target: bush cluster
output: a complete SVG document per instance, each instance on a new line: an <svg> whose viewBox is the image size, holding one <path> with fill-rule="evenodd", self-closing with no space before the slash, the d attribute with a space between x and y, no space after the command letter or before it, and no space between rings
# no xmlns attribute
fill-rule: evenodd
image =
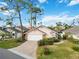
<svg viewBox="0 0 79 59"><path fill-rule="evenodd" d="M76 47L72 47L72 49L78 52L79 52L79 46L74 46Z"/></svg>
<svg viewBox="0 0 79 59"><path fill-rule="evenodd" d="M44 46L44 52L43 50L44 55L48 55L51 54L51 50L46 46Z"/></svg>
<svg viewBox="0 0 79 59"><path fill-rule="evenodd" d="M40 46L49 45L53 45L54 42L60 42L60 39L58 39L55 37L51 38L45 38L42 40L38 41L38 45Z"/></svg>
<svg viewBox="0 0 79 59"><path fill-rule="evenodd" d="M47 45L53 45L54 41L53 38L46 38L48 39L44 38L43 40L38 41L38 45L40 46Z"/></svg>
<svg viewBox="0 0 79 59"><path fill-rule="evenodd" d="M55 42L60 42L60 39L54 37L53 40Z"/></svg>

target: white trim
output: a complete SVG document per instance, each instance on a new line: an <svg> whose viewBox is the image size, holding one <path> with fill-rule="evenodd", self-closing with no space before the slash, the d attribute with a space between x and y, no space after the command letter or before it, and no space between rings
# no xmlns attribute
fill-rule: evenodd
<svg viewBox="0 0 79 59"><path fill-rule="evenodd" d="M29 56L19 52L12 49L7 49L10 51L13 53L14 53L26 59L35 59Z"/></svg>

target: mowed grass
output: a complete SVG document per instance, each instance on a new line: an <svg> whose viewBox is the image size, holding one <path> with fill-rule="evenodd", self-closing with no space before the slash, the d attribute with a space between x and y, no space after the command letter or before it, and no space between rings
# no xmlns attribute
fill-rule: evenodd
<svg viewBox="0 0 79 59"><path fill-rule="evenodd" d="M79 59L79 52L73 50L72 47L78 45L71 42L66 40L67 41L63 41L65 42L61 44L56 44L49 46L48 47L51 52L49 55L44 55L43 50L44 50L43 46L39 47L37 51L37 58L40 59Z"/></svg>
<svg viewBox="0 0 79 59"><path fill-rule="evenodd" d="M15 39L11 39L9 40L4 40L0 41L0 48L2 48L7 49L16 47L23 43L24 42L20 42Z"/></svg>

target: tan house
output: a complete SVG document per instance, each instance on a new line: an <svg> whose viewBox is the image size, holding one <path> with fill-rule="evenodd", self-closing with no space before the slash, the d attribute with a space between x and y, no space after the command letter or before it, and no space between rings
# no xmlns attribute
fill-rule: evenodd
<svg viewBox="0 0 79 59"><path fill-rule="evenodd" d="M44 26L40 26L36 28L34 28L32 29L27 32L26 31L26 36L25 36L27 40L37 41L41 40L45 37L49 38L54 37L56 36L56 32Z"/></svg>

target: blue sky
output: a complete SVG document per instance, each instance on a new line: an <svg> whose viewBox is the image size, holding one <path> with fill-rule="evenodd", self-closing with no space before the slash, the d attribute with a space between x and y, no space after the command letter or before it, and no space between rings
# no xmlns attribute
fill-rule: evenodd
<svg viewBox="0 0 79 59"><path fill-rule="evenodd" d="M30 0L34 3L36 3L37 1L38 5L36 6L42 7L44 10L44 16L43 14L41 19L42 20L38 19L38 22L43 22L43 24L48 26L49 25L55 25L56 22L61 22L69 24L71 24L73 19L78 19L79 17L79 0ZM23 20L24 19L28 17L28 16L29 15L25 16L25 12L23 11L22 11L22 16L23 14L22 18ZM28 25L28 19L24 20L23 21L23 23L25 26ZM5 15L9 15L9 13L7 12L3 12L1 15L1 13L0 11L1 16L3 13ZM7 5L5 2L0 2L0 4ZM14 12L12 9L11 12ZM18 25L18 19L17 22L15 24L17 23Z"/></svg>

